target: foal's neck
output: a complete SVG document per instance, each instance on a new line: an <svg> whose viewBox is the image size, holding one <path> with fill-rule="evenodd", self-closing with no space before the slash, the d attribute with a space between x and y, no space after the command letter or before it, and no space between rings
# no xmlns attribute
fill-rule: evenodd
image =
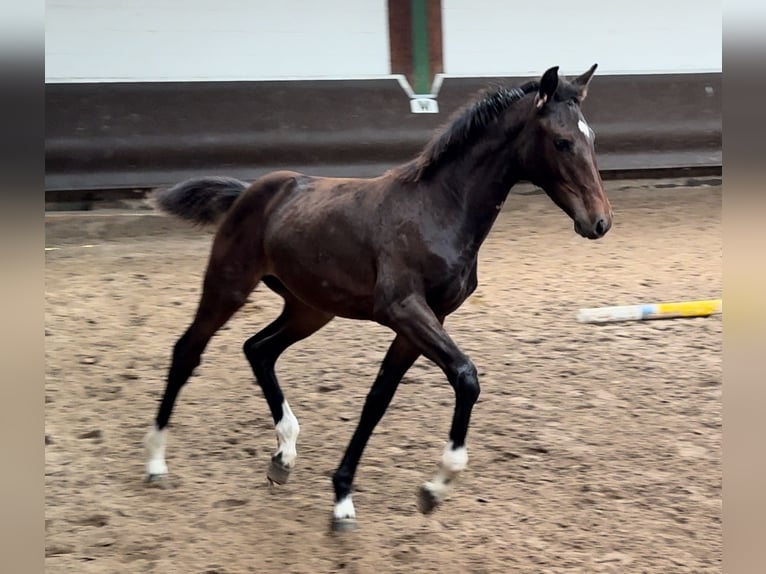
<svg viewBox="0 0 766 574"><path fill-rule="evenodd" d="M465 247L478 250L494 224L511 189L522 177L519 161L517 157L515 135L509 137L499 124L487 127L487 134L461 157L440 167L434 175L434 181L439 183L434 188L434 193L443 193L451 211L456 215L457 230Z"/></svg>

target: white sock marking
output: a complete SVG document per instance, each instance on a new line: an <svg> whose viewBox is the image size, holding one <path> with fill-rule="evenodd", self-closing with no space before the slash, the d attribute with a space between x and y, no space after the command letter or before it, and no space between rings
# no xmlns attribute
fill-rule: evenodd
<svg viewBox="0 0 766 574"><path fill-rule="evenodd" d="M297 439L300 432L300 426L286 399L282 404L283 416L275 428L277 436L278 444L277 454L281 454L281 461L284 466L290 468L294 465L297 454Z"/></svg>
<svg viewBox="0 0 766 574"><path fill-rule="evenodd" d="M333 517L337 519L354 519L356 518L354 505L353 504L351 495L348 495L334 505L333 512Z"/></svg>
<svg viewBox="0 0 766 574"><path fill-rule="evenodd" d="M466 468L468 460L467 450L465 446L455 449L451 440L449 441L444 450L442 456L442 467L454 474L461 472Z"/></svg>
<svg viewBox="0 0 766 574"><path fill-rule="evenodd" d="M444 449L439 470L434 479L428 482L424 485L434 496L438 501L442 501L447 495L451 489L453 480L466 468L468 460L467 449L464 447L454 448L452 441L449 441Z"/></svg>
<svg viewBox="0 0 766 574"><path fill-rule="evenodd" d="M167 438L167 428L159 430L155 423L145 436L144 443L148 455L148 459L146 465L146 471L149 476L161 475L166 475L168 471L165 459L165 450Z"/></svg>

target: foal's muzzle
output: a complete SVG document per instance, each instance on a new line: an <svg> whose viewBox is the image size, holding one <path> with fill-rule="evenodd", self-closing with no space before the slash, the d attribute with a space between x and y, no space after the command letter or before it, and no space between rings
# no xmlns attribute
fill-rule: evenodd
<svg viewBox="0 0 766 574"><path fill-rule="evenodd" d="M601 238L608 232L612 225L612 218L611 214L600 214L593 221L589 221L584 223L580 220L575 220L574 227L576 233L585 238L593 240Z"/></svg>

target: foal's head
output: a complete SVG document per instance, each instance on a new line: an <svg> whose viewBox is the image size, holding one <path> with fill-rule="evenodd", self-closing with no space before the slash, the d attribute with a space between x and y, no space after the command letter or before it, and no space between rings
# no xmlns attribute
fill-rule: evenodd
<svg viewBox="0 0 766 574"><path fill-rule="evenodd" d="M540 80L539 87L529 112L530 116L518 139L521 149L519 154L525 178L543 189L556 204L574 220L574 229L579 234L590 239L597 239L605 235L612 225L612 209L606 196L596 162L594 146L594 133L585 121L580 105L587 95L588 85L596 68L596 63L588 71L570 82L559 78L558 66L548 69Z"/></svg>

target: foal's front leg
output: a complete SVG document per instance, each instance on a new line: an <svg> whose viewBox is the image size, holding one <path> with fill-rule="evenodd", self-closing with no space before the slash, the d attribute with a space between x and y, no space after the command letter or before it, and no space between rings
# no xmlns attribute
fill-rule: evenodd
<svg viewBox="0 0 766 574"><path fill-rule="evenodd" d="M341 463L333 476L333 484L335 495L332 523L333 530L344 531L353 529L356 524L355 509L351 498L352 484L362 453L375 427L381 419L390 403L403 376L416 360L420 353L412 344L401 336L396 336L384 359L376 380L367 396L359 422Z"/></svg>
<svg viewBox="0 0 766 574"><path fill-rule="evenodd" d="M473 363L457 346L443 328L441 319L437 318L421 296L411 295L387 307L385 317L386 324L415 345L421 353L439 366L447 377L455 392L456 402L448 442L442 454L439 471L434 478L421 486L419 494L419 509L425 513L430 512L445 499L459 473L465 469L468 459L466 447L466 438L473 407L479 396L480 390L477 371Z"/></svg>

